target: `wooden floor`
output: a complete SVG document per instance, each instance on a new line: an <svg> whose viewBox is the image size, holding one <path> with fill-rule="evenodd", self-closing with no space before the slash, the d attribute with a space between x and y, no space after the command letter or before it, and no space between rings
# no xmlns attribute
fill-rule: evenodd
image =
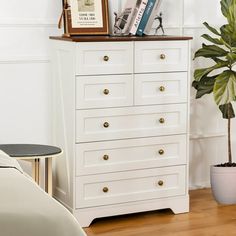
<svg viewBox="0 0 236 236"><path fill-rule="evenodd" d="M202 190L190 191L190 213L175 215L169 210L165 210L135 214L123 216L110 217L108 218L95 220L89 228L84 228L88 236L163 236L161 235L170 236L236 236L236 205L226 206L220 206L214 201L211 195L211 191L207 188Z"/></svg>

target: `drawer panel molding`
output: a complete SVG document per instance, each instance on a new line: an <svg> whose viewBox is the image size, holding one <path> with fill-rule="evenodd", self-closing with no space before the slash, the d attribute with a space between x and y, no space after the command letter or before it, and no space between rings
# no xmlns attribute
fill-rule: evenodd
<svg viewBox="0 0 236 236"><path fill-rule="evenodd" d="M143 74L136 74L134 79L135 83L134 87L135 95L135 105L144 105L178 103L187 103L187 88L188 84L187 77L187 72L182 73L180 72L178 73L165 73Z"/></svg>
<svg viewBox="0 0 236 236"><path fill-rule="evenodd" d="M109 107L130 106L134 105L133 104L133 75L106 75L104 76L77 76L76 81L76 109L102 108Z"/></svg>
<svg viewBox="0 0 236 236"><path fill-rule="evenodd" d="M114 43L107 42L105 43L101 42L93 43L81 43L77 45L76 52L76 75L89 75L110 74L114 74L133 73L133 43L129 42L119 43L120 42Z"/></svg>
<svg viewBox="0 0 236 236"><path fill-rule="evenodd" d="M110 140L127 138L144 137L186 133L187 125L186 116L187 110L187 104L177 104L173 105L149 106L134 107L90 110L76 110L76 142L100 141L105 140Z"/></svg>
<svg viewBox="0 0 236 236"><path fill-rule="evenodd" d="M167 197L172 197L184 195L186 191L185 180L186 182L186 166L178 166L172 167L150 169L137 171L123 172L110 174L76 177L76 208L98 206L110 204L117 204L125 202Z"/></svg>
<svg viewBox="0 0 236 236"><path fill-rule="evenodd" d="M150 138L136 139L101 142L77 144L76 147L76 174L77 176L93 174L109 173L117 171L123 171L139 169L177 165L181 165L186 163L186 142L187 138L186 135L173 135L175 136L154 137Z"/></svg>
<svg viewBox="0 0 236 236"><path fill-rule="evenodd" d="M135 73L159 72L185 71L189 70L188 69L188 42L184 41L177 41L173 42L167 41L160 42L147 42L149 43L141 42L135 42Z"/></svg>

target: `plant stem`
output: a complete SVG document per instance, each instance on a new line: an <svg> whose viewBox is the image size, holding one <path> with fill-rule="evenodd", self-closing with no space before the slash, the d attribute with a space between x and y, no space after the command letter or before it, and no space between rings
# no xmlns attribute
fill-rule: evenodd
<svg viewBox="0 0 236 236"><path fill-rule="evenodd" d="M232 163L232 159L231 146L231 120L232 119L228 118L228 159L229 163Z"/></svg>

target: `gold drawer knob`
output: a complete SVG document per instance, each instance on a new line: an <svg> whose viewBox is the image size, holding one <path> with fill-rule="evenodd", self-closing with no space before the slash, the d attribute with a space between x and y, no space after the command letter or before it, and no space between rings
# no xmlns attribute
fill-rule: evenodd
<svg viewBox="0 0 236 236"><path fill-rule="evenodd" d="M104 155L103 158L105 161L109 160L109 155Z"/></svg>
<svg viewBox="0 0 236 236"><path fill-rule="evenodd" d="M164 60L166 57L166 55L165 54L161 54L160 57L160 59Z"/></svg>
<svg viewBox="0 0 236 236"><path fill-rule="evenodd" d="M109 123L108 122L104 122L103 126L104 128L108 128L109 127Z"/></svg>
<svg viewBox="0 0 236 236"><path fill-rule="evenodd" d="M163 124L164 122L165 124L165 119L164 118L160 118L159 121L159 123Z"/></svg>
<svg viewBox="0 0 236 236"><path fill-rule="evenodd" d="M159 91L164 92L165 91L165 87L164 86L160 86L159 89Z"/></svg>
<svg viewBox="0 0 236 236"><path fill-rule="evenodd" d="M104 193L107 193L109 191L108 187L104 187L103 190Z"/></svg>
<svg viewBox="0 0 236 236"><path fill-rule="evenodd" d="M159 186L163 186L164 185L164 181L160 180L159 179L158 184Z"/></svg>
<svg viewBox="0 0 236 236"><path fill-rule="evenodd" d="M108 60L109 62L109 56L105 55L103 58L103 60L107 62Z"/></svg>
<svg viewBox="0 0 236 236"><path fill-rule="evenodd" d="M161 149L158 151L160 155L163 155L164 153L164 151L165 150Z"/></svg>
<svg viewBox="0 0 236 236"><path fill-rule="evenodd" d="M104 89L103 91L104 95L108 95L110 93L109 89Z"/></svg>

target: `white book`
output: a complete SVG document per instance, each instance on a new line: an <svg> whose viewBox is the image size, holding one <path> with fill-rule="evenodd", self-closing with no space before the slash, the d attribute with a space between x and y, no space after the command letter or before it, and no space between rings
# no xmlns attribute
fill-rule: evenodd
<svg viewBox="0 0 236 236"><path fill-rule="evenodd" d="M134 35L136 34L138 27L141 21L142 17L147 5L148 1L149 0L143 0L136 3L139 3L137 4L136 5L136 15L134 15L133 20L134 21L132 21L130 26L131 26L129 33L133 34Z"/></svg>
<svg viewBox="0 0 236 236"><path fill-rule="evenodd" d="M148 35L150 32L152 28L153 23L155 18L158 14L160 9L160 6L162 2L162 0L157 0L154 7L153 8L152 12L150 16L144 31L144 34Z"/></svg>
<svg viewBox="0 0 236 236"><path fill-rule="evenodd" d="M136 5L138 1L142 1L140 0L126 0L126 2L123 10L120 16L119 15L119 19L117 23L117 24L119 28L121 33L126 34L128 34L129 33L130 25L133 19L134 12L136 11Z"/></svg>

